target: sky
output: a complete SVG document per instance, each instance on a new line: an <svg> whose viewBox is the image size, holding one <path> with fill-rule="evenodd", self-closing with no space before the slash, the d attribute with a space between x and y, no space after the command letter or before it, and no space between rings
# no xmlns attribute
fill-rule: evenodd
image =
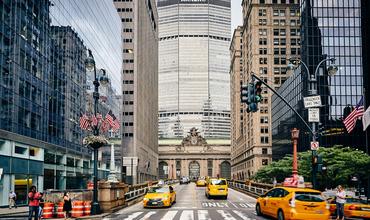
<svg viewBox="0 0 370 220"><path fill-rule="evenodd" d="M97 64L97 69L104 68L112 80L113 86L117 92L121 90L121 60L122 54L121 35L121 22L119 17L113 4L113 0L53 0L51 8L50 7L51 14L52 26L71 25L83 40L87 48L91 49ZM242 24L242 15L241 0L230 0L232 5L231 8L231 35L233 34L234 30L237 26Z"/></svg>
<svg viewBox="0 0 370 220"><path fill-rule="evenodd" d="M238 25L242 25L242 9L241 4L242 0L231 0L232 5L231 8L231 19L232 17L231 26L231 33L232 35L234 30Z"/></svg>

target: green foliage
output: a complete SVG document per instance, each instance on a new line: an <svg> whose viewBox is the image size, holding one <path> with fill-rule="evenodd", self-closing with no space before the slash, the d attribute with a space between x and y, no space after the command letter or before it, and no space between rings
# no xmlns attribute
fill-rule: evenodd
<svg viewBox="0 0 370 220"><path fill-rule="evenodd" d="M351 182L351 178L355 176L359 179L361 183L365 184L370 174L370 156L363 152L353 148L339 146L335 146L330 148L320 148L317 153L321 155L323 159L323 165L327 170L317 174L317 179L319 188L331 188L340 184L346 186L354 186L355 182ZM253 179L259 182L272 183L274 176L278 182L282 182L286 177L290 177L292 173L292 155L286 155L283 159L276 161L261 169L254 175ZM312 158L311 151L299 153L298 160L298 174L304 176L306 182L311 182L311 164Z"/></svg>

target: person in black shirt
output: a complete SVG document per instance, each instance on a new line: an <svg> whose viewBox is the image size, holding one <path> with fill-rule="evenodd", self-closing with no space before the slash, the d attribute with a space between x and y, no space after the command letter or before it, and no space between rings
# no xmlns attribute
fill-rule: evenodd
<svg viewBox="0 0 370 220"><path fill-rule="evenodd" d="M70 193L66 192L64 194L63 201L64 199L63 210L65 213L65 219L69 219L70 217L70 213L72 209L71 197L70 199L69 194Z"/></svg>

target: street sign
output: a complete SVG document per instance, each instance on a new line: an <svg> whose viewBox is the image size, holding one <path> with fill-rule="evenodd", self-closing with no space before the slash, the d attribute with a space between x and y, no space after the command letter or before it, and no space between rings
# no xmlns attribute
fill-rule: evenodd
<svg viewBox="0 0 370 220"><path fill-rule="evenodd" d="M316 142L311 142L311 150L318 150L319 148L319 142L315 141Z"/></svg>
<svg viewBox="0 0 370 220"><path fill-rule="evenodd" d="M319 96L311 96L309 97L304 97L304 106L305 108L320 107L322 105L321 102L321 97Z"/></svg>
<svg viewBox="0 0 370 220"><path fill-rule="evenodd" d="M309 109L309 113L308 120L310 122L320 122L320 113L319 108L309 108L308 111Z"/></svg>

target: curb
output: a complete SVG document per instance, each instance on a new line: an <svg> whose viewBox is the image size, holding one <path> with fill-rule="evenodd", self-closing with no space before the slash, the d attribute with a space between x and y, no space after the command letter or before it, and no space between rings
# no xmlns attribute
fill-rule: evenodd
<svg viewBox="0 0 370 220"><path fill-rule="evenodd" d="M237 188L231 187L229 187L236 191L243 193L254 198L258 198L259 196L255 194L248 192L245 191Z"/></svg>

